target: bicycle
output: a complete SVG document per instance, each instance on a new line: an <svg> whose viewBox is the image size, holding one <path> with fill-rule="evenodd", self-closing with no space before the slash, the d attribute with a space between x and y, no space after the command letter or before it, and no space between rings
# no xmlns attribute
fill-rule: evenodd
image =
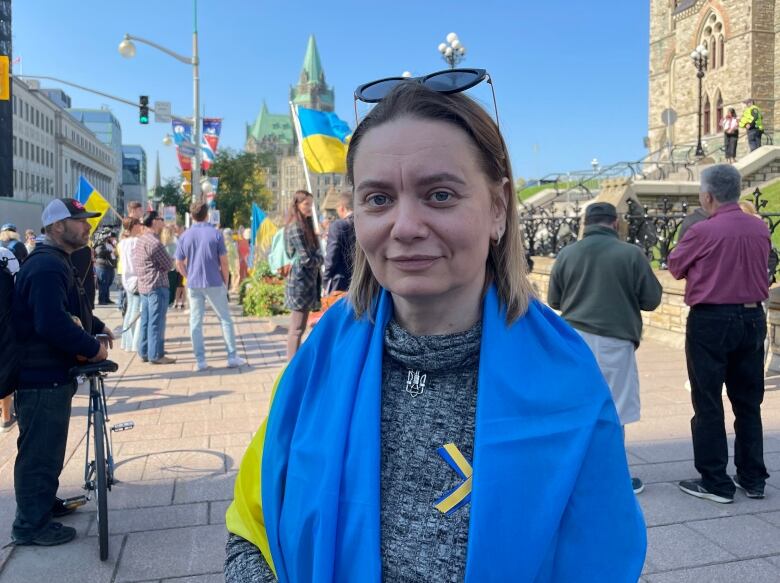
<svg viewBox="0 0 780 583"><path fill-rule="evenodd" d="M85 470L84 475L84 488L88 494L63 500L65 507L74 509L87 504L94 492L97 505L97 516L100 560L105 561L108 557L109 547L107 493L117 481L114 477L114 463L111 436L108 429L109 420L104 385L104 377L118 370L117 363L108 360L96 363L91 363L71 368L70 375L80 384L89 380L89 398ZM134 424L131 420L110 427L111 433L133 429ZM95 457L90 460L90 429Z"/></svg>

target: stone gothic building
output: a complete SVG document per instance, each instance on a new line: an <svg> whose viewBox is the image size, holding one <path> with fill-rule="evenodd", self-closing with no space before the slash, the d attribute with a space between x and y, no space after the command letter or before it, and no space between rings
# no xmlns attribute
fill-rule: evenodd
<svg viewBox="0 0 780 583"><path fill-rule="evenodd" d="M303 165L300 159L297 140L290 111L278 114L270 113L264 101L260 111L253 124L247 124L245 150L251 152L269 152L274 154L276 164L272 167L267 168L267 186L273 196L277 211L282 212L288 207L291 194L300 189L307 189ZM307 108L330 112L334 110L334 89L327 85L315 39L313 35L309 39L302 69L300 73L298 83L290 88L289 99L293 104ZM341 189L344 182L344 174L322 174L310 173L312 189L320 211L328 191Z"/></svg>
<svg viewBox="0 0 780 583"><path fill-rule="evenodd" d="M733 107L739 117L744 107L743 101L752 97L764 115L764 123L767 133L771 136L775 127L780 127L780 76L780 0L650 0L649 106L648 129L650 151L660 150L668 141L674 144L696 143L698 121L698 81L691 53L701 43L709 52L702 93L702 133L706 142L712 142L711 148L723 141L719 123L727 109ZM662 120L664 110L673 110L677 121L667 126ZM740 149L745 147L742 130L740 140Z"/></svg>

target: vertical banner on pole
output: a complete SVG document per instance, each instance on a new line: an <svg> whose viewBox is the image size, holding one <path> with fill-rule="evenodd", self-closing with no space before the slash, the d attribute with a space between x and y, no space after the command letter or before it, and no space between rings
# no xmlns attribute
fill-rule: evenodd
<svg viewBox="0 0 780 583"><path fill-rule="evenodd" d="M203 136L205 140L209 145L212 151L216 154L221 131L222 119L220 118L203 118L202 122L203 128Z"/></svg>
<svg viewBox="0 0 780 583"><path fill-rule="evenodd" d="M11 79L12 35L11 0L0 0L0 197L13 197L13 154L12 83Z"/></svg>
<svg viewBox="0 0 780 583"><path fill-rule="evenodd" d="M177 156L179 161L180 167L183 171L190 171L192 167L191 158L193 154L192 133L192 125L181 120L175 119L171 121L173 135L176 146Z"/></svg>

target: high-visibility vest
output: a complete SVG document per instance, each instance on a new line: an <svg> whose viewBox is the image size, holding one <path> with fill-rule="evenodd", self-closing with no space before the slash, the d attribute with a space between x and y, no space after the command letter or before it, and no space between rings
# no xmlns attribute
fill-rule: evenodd
<svg viewBox="0 0 780 583"><path fill-rule="evenodd" d="M739 123L739 127L745 127L749 124L755 123L755 128L763 132L764 128L762 115L758 107L754 105L751 105L744 110Z"/></svg>

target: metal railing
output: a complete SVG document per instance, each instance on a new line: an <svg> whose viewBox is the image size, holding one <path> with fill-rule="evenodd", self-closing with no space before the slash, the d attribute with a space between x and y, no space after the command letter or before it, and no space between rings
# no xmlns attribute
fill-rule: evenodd
<svg viewBox="0 0 780 583"><path fill-rule="evenodd" d="M689 213L689 203L685 199L673 201L665 196L656 206L641 206L632 200L628 200L628 212L621 216L627 222L627 232L626 241L640 247L647 258L661 269L666 269L668 257L675 247L679 238L679 230ZM583 219L580 206L576 201L567 211L556 213L544 208L521 204L519 220L528 251L533 256L544 256L554 258L562 249L578 240L580 225ZM780 212L764 212L769 203L764 194L757 187L751 197L760 218L766 222L771 234L780 226Z"/></svg>
<svg viewBox="0 0 780 583"><path fill-rule="evenodd" d="M555 213L543 207L534 207L522 204L519 220L529 254L535 256L555 257L563 247L576 241L578 237L581 218L579 203L575 201L571 208L562 213Z"/></svg>

